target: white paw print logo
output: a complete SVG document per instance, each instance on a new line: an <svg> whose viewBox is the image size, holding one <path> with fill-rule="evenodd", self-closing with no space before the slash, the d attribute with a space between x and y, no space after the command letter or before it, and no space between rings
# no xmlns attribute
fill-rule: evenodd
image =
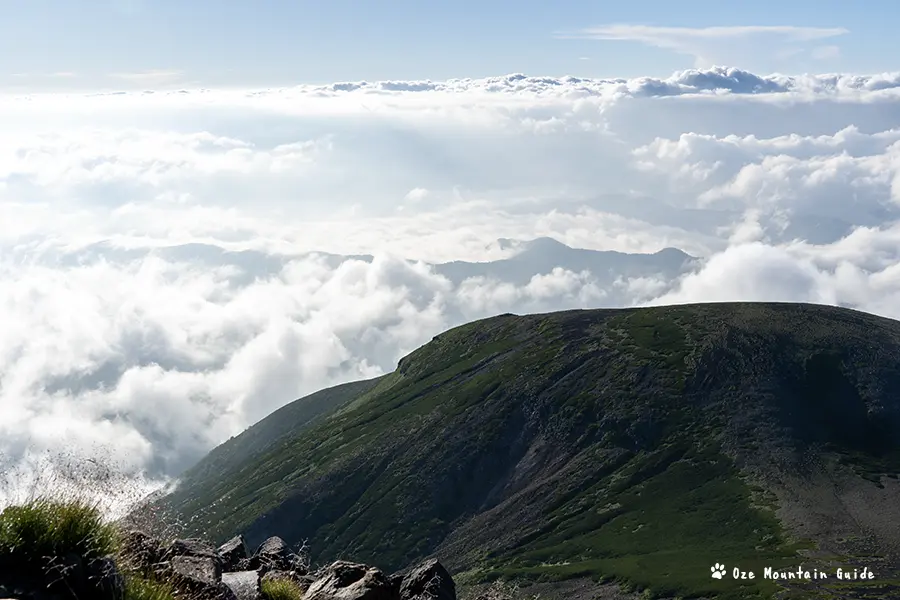
<svg viewBox="0 0 900 600"><path fill-rule="evenodd" d="M718 579L722 579L725 573L725 566L721 564L717 563L711 568L712 574L712 578Z"/></svg>

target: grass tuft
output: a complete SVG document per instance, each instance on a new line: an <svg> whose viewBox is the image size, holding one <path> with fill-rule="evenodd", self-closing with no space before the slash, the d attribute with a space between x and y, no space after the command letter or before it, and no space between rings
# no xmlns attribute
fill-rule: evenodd
<svg viewBox="0 0 900 600"><path fill-rule="evenodd" d="M86 561L96 558L111 556L120 564L123 558L118 527L104 519L103 512L97 504L77 497L66 499L54 496L34 497L22 503L8 506L0 512L0 564L13 568L42 571L67 555L77 555ZM140 574L126 571L124 575L125 587L125 600L175 600L178 596L170 583Z"/></svg>
<svg viewBox="0 0 900 600"><path fill-rule="evenodd" d="M125 596L126 600L174 600L176 597L173 586L165 582L137 577L129 576L125 580Z"/></svg>
<svg viewBox="0 0 900 600"><path fill-rule="evenodd" d="M115 553L116 528L104 521L98 505L85 500L77 499L65 501L39 497L19 505L7 506L0 514L0 557L15 562L29 563L72 554L76 554L88 559L103 557Z"/></svg>
<svg viewBox="0 0 900 600"><path fill-rule="evenodd" d="M267 600L302 600L304 593L298 583L288 578L270 578L264 579L261 583L261 590L263 597Z"/></svg>

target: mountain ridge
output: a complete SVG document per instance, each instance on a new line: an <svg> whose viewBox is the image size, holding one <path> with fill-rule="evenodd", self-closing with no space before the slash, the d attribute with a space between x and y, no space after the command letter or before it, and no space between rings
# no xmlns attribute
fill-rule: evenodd
<svg viewBox="0 0 900 600"><path fill-rule="evenodd" d="M308 538L322 560L347 556L397 567L424 556L437 556L464 579L512 576L554 580L580 576L609 577L664 594L715 593L722 597L769 597L772 582L725 585L709 579L709 564L721 561L755 567L852 558L887 572L896 565L900 511L888 501L900 491L896 480L900 419L900 323L848 309L817 305L780 303L714 303L631 309L603 309L489 318L446 331L400 361L397 370L284 444L246 458L240 470L222 473L215 485L191 483L194 470L163 504L178 514L197 516L197 528L241 530L253 541L278 528L291 542Z"/></svg>
<svg viewBox="0 0 900 600"><path fill-rule="evenodd" d="M504 239L498 240L500 248L517 250L513 256L497 260L480 262L454 261L432 265L436 272L447 277L456 284L473 277L486 277L521 285L526 284L537 274L546 274L558 267L578 273L587 271L607 285L612 284L617 277L665 276L671 278L684 273L697 259L676 248L667 247L653 253L626 253L609 250L604 251L573 248L551 237L541 237L527 241Z"/></svg>
<svg viewBox="0 0 900 600"><path fill-rule="evenodd" d="M231 250L211 244L193 243L153 248L120 248L105 242L98 242L67 254L60 259L65 264L80 264L98 259L133 260L152 255L175 261L198 260L212 266L232 265L241 269L248 275L271 275L276 273L291 260L312 256L323 256L334 266L348 260L361 260L370 263L375 257L371 254L339 254L322 251L307 251L294 254L268 253L257 250ZM653 253L630 253L611 250L596 250L571 247L551 237L541 237L530 240L499 238L496 243L501 250L513 250L515 254L501 259L481 261L466 261L426 262L440 273L449 269L455 275L453 270L465 265L481 268L496 263L494 270L502 276L502 269L497 268L506 261L522 262L526 259L543 258L542 262L535 268L544 268L547 258L558 261L554 266L571 270L577 267L567 263L567 259L576 259L592 270L602 266L604 271L616 267L615 260L623 261L626 265L630 262L643 261L659 270L692 261L697 259L676 248L668 247ZM661 257L670 257L669 262L654 262ZM531 275L544 273L534 271Z"/></svg>

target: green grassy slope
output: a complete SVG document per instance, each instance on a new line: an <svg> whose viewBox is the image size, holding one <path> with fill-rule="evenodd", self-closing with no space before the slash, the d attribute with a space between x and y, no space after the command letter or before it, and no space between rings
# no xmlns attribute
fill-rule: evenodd
<svg viewBox="0 0 900 600"><path fill-rule="evenodd" d="M397 369L340 411L261 453L239 457L212 484L184 486L164 502L182 515L199 517L194 526L220 540L242 530L256 542L274 530L291 542L308 539L318 560L345 557L399 569L420 556L436 553L455 570L480 579L512 574L548 580L582 575L616 579L663 595L719 594L723 597L771 597L771 582L716 581L709 578L709 566L718 561L753 568L797 564L797 551L819 540L793 539L773 511L768 488L786 489L817 471L828 481L839 468L866 484L865 494L883 494L881 474L896 472L900 421L900 323L844 309L795 304L710 304L639 309L578 311L528 316L504 315L449 330L402 360ZM871 551L882 552L894 533L890 529Z"/></svg>
<svg viewBox="0 0 900 600"><path fill-rule="evenodd" d="M272 447L285 443L330 414L340 409L356 398L370 391L383 377L343 384L314 393L289 403L247 429L241 434L232 438L214 449L196 465L182 475L183 483L189 487L200 487L215 485L222 473L232 472L241 468L248 457L262 454Z"/></svg>

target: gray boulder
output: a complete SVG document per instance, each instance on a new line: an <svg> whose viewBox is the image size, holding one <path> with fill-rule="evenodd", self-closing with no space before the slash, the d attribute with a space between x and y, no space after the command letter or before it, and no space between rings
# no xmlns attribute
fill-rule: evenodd
<svg viewBox="0 0 900 600"><path fill-rule="evenodd" d="M146 575L158 569L163 559L163 553L162 546L159 540L140 530L129 530L123 532L120 539L121 549L118 567L125 571L137 572Z"/></svg>
<svg viewBox="0 0 900 600"><path fill-rule="evenodd" d="M237 600L263 600L260 588L260 578L258 572L254 570L249 571L227 572L222 574L222 581L234 594Z"/></svg>
<svg viewBox="0 0 900 600"><path fill-rule="evenodd" d="M220 582L222 574L218 563L215 559L208 557L198 557L192 556L180 555L174 557L169 561L172 574L177 578L198 585L210 585Z"/></svg>
<svg viewBox="0 0 900 600"><path fill-rule="evenodd" d="M251 560L251 567L264 572L271 570L290 570L293 563L293 556L284 540L277 536L273 536L264 541L257 550Z"/></svg>
<svg viewBox="0 0 900 600"><path fill-rule="evenodd" d="M176 539L167 547L164 553L164 559L170 560L174 557L181 556L212 558L219 564L219 558L214 548L202 540L192 539Z"/></svg>
<svg viewBox="0 0 900 600"><path fill-rule="evenodd" d="M360 564L351 563L343 561L337 561L316 574L316 580L309 588L304 596L304 600L399 600L398 590L392 585L388 577L379 569Z"/></svg>
<svg viewBox="0 0 900 600"><path fill-rule="evenodd" d="M455 584L450 574L437 559L430 559L416 566L403 576L400 586L400 600L457 600Z"/></svg>
<svg viewBox="0 0 900 600"><path fill-rule="evenodd" d="M201 557L181 555L172 557L169 563L169 571L174 585L194 600L238 600L234 593L221 579L222 573L217 559L209 557Z"/></svg>
<svg viewBox="0 0 900 600"><path fill-rule="evenodd" d="M238 568L243 560L248 558L248 552L245 540L242 535L238 535L229 540L219 547L216 552L221 562L223 572L232 572L242 570Z"/></svg>

